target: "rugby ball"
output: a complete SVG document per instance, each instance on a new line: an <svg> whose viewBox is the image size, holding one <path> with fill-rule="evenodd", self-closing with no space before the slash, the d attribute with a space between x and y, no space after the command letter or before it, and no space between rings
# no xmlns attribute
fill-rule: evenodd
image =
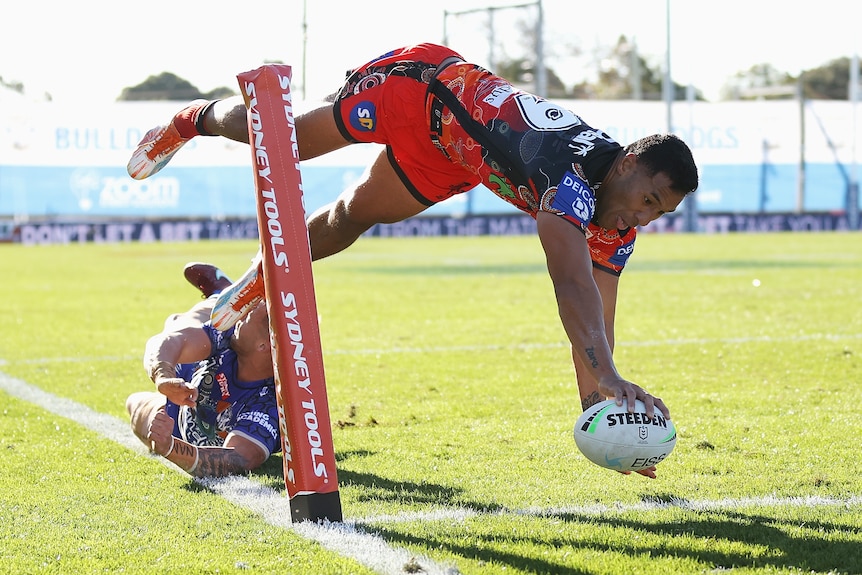
<svg viewBox="0 0 862 575"><path fill-rule="evenodd" d="M574 430L574 438L578 448L590 461L602 467L618 471L635 471L654 466L666 459L675 447L677 434L673 422L665 417L656 409L652 418L647 417L645 407L642 401L636 400L634 412L629 413L627 409L627 400L623 400L623 406L617 406L614 400L606 400L590 407L581 414L576 423Z"/></svg>

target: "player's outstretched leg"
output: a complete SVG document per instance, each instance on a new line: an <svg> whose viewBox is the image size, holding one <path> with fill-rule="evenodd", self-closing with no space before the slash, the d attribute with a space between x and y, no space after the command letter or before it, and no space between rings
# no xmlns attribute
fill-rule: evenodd
<svg viewBox="0 0 862 575"><path fill-rule="evenodd" d="M140 180L156 174L166 165L181 147L193 137L205 133L202 129L202 119L205 112L212 102L205 100L195 100L182 110L176 114L168 124L155 127L147 132L132 155L127 166L127 171L132 178Z"/></svg>
<svg viewBox="0 0 862 575"><path fill-rule="evenodd" d="M398 172L393 168L386 151L382 150L359 182L345 190L336 201L322 207L309 216L307 221L312 260L318 260L342 251L351 245L367 230L376 223L391 223L401 221L422 212L427 206L417 201L404 185ZM211 315L211 324L217 329L224 331L231 327L265 296L264 283L261 265L262 255L259 251L249 270L230 287L224 290L217 299ZM310 124L301 123L298 117L297 131L301 125L307 128Z"/></svg>
<svg viewBox="0 0 862 575"><path fill-rule="evenodd" d="M223 331L230 329L252 309L264 299L265 293L262 269L262 254L259 250L249 268L237 281L223 290L214 303L210 318L211 325L218 330Z"/></svg>

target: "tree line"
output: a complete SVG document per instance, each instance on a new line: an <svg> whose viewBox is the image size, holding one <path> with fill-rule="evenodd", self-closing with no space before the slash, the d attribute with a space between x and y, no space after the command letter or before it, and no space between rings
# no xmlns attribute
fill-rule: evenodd
<svg viewBox="0 0 862 575"><path fill-rule="evenodd" d="M647 100L663 100L663 74L659 66L650 63L638 53L635 43L622 35L615 44L599 48L600 53L594 54L594 59L601 62L594 80L581 82L567 87L552 67L546 67L547 97L554 99ZM807 99L847 100L849 96L851 58L840 57L795 76L779 70L768 63L760 63L738 72L727 79L721 93L721 100L739 100L795 98L801 93ZM140 83L123 89L117 101L131 101L217 99L237 94L237 90L224 86L208 91L202 91L188 81L170 72L163 72L149 77ZM536 72L535 57L503 58L493 64L494 72L516 85L531 91ZM689 96L689 87L673 83L673 100L686 100ZM0 86L23 93L24 85L19 82L4 81L0 76ZM699 101L705 99L695 85L692 96Z"/></svg>

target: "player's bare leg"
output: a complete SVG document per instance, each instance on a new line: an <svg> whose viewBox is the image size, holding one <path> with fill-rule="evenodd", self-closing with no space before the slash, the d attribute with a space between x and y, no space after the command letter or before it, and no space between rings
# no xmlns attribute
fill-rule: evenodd
<svg viewBox="0 0 862 575"><path fill-rule="evenodd" d="M382 151L358 183L344 191L336 201L317 210L308 219L309 236L313 261L321 259L339 252L353 244L362 234L374 225L380 223L395 223L416 215L428 208L415 199L409 192L392 166L385 151Z"/></svg>
<svg viewBox="0 0 862 575"><path fill-rule="evenodd" d="M232 140L245 143L249 141L247 118L249 114L242 97L234 96L225 99L212 101L198 100L192 102L180 111L166 124L154 127L148 131L133 152L127 165L128 174L135 179L141 180L153 176L165 167L179 150L191 139L198 136L222 136ZM300 144L300 155L304 160L347 145L336 129L332 132L323 133ZM321 115L332 115L332 103L326 102L311 106L306 112L300 113L298 109L294 111L297 116L307 116L309 120Z"/></svg>
<svg viewBox="0 0 862 575"><path fill-rule="evenodd" d="M313 259L320 259L339 252L354 243L359 236L375 224L398 222L421 212L427 207L412 196L382 151L357 184L344 191L336 201L312 214L308 221L310 245ZM130 175L138 179L149 177L163 168L184 143L197 134L219 135L240 142L248 143L248 111L242 98L236 96L213 102L195 102L178 113L169 124L151 130L135 151L128 167ZM300 159L305 160L342 148L350 144L342 135L335 121L333 103L324 102L296 115L295 122ZM214 306L212 317L213 325L225 331L242 317L256 297L262 297L263 285L257 279L256 268L247 273L229 288L225 289Z"/></svg>
<svg viewBox="0 0 862 575"><path fill-rule="evenodd" d="M311 159L351 144L341 134L334 120L333 104L329 102L307 103L304 110L294 109L300 160ZM236 96L214 102L205 113L202 119L202 125L208 133L225 137L238 142L248 143L249 139L247 119L248 111L242 97Z"/></svg>
<svg viewBox="0 0 862 575"><path fill-rule="evenodd" d="M359 182L342 192L336 201L315 211L307 220L312 259L318 260L339 252L353 244L361 235L375 224L397 222L421 213L428 207L416 200L403 183L384 150L366 170ZM326 103L296 117L297 138L301 159L309 159L348 145L337 127L331 104ZM263 297L263 284L260 280L257 260L243 277L223 292L213 308L212 323L217 329L227 330L238 321L249 308L248 304L250 288L257 290L256 297ZM213 118L205 118L207 129L216 129L222 134L239 135L232 130L237 130L239 122L234 119L242 116L242 112L236 105L222 108L213 106Z"/></svg>

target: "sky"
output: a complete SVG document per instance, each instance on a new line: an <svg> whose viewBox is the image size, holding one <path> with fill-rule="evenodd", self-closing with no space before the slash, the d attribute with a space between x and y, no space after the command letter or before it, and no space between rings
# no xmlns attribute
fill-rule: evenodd
<svg viewBox="0 0 862 575"><path fill-rule="evenodd" d="M205 92L221 86L237 88L236 75L275 60L293 67L295 94L315 99L337 90L345 71L393 48L420 42L442 42L445 19L448 44L476 63L488 66L492 58L523 56L525 47L515 21L528 19L537 13L533 0L256 0L250 2L163 0L128 2L114 0L29 0L4 9L0 37L0 79L23 83L28 98L39 100L47 92L56 103L80 105L111 103L127 87L137 85L151 76L170 71ZM613 45L621 34L634 39L642 56L657 70L664 65L670 21L671 73L678 84L691 84L710 100L717 100L722 86L735 73L765 62L791 75L862 51L862 2L851 0L819 0L800 9L783 0L542 0L546 62L570 86L595 74L595 47ZM443 14L476 9L474 14ZM534 4L528 8L510 8L519 4Z"/></svg>

